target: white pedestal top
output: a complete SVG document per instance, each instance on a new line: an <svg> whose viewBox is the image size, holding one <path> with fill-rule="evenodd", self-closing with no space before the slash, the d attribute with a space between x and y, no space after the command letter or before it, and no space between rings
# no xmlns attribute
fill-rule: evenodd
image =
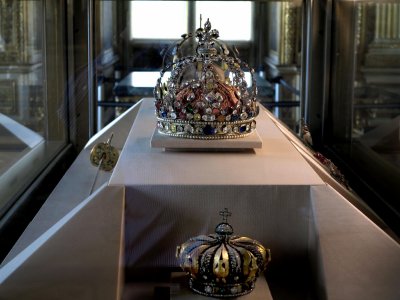
<svg viewBox="0 0 400 300"><path fill-rule="evenodd" d="M257 131L262 140L263 145L261 149L256 149L245 152L173 152L151 147L150 141L156 125L156 119L154 111L154 101L150 98L144 98L117 165L110 180L110 184L124 185L128 186L137 185L223 185L316 185L324 183L295 149L282 133L267 116L263 108L257 119Z"/></svg>

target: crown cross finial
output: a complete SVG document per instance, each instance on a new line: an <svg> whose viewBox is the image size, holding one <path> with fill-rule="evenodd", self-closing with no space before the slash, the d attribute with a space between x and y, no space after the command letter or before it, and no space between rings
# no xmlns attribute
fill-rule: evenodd
<svg viewBox="0 0 400 300"><path fill-rule="evenodd" d="M223 222L226 223L227 223L227 218L231 216L232 214L233 213L229 212L227 208L224 208L224 210L219 212L219 215L223 217Z"/></svg>
<svg viewBox="0 0 400 300"><path fill-rule="evenodd" d="M209 32L211 29L211 21L210 23L209 18L207 18L207 20L204 25L204 28L206 32Z"/></svg>

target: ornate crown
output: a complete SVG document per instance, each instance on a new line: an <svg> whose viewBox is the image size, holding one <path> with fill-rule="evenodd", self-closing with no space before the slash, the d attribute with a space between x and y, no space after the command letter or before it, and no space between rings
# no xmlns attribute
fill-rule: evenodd
<svg viewBox="0 0 400 300"><path fill-rule="evenodd" d="M255 130L256 124L255 118L259 112L259 108L256 99L257 90L254 70L235 56L229 56L230 52L225 44L218 40L219 34L218 30L211 28L211 24L208 19L204 27L196 30L195 36L198 40L197 44L193 42L193 34L183 34L181 39L172 50L173 56L172 62L167 62L161 71L160 76L154 89L158 131L163 134L177 137L197 139L229 139L247 136ZM252 85L250 90L245 79L245 69L251 73ZM163 77L167 72L171 74L167 80ZM168 58L168 50L164 58L164 63ZM189 53L193 55L184 55Z"/></svg>
<svg viewBox="0 0 400 300"><path fill-rule="evenodd" d="M202 235L190 239L177 248L177 255L179 263L183 270L190 274L189 285L191 289L200 294L215 297L237 297L251 292L255 286L255 282L259 274L263 272L271 257L269 249L265 249L260 243L247 237L231 236L233 233L233 229L231 225L227 223L227 216L232 215L226 209L219 214L223 216L223 222L217 225L215 230L216 234Z"/></svg>

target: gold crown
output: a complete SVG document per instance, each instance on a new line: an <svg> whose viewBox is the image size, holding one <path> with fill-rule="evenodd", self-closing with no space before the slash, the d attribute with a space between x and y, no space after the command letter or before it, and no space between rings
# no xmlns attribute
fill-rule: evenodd
<svg viewBox="0 0 400 300"><path fill-rule="evenodd" d="M255 286L256 279L264 270L271 257L270 250L265 248L258 242L247 237L231 236L233 233L233 229L231 225L227 223L227 217L232 214L226 209L219 214L223 216L223 222L217 225L215 230L216 234L202 235L190 239L181 245L177 247L177 258L182 269L190 274L189 287L194 291L203 295L215 297L237 297L251 292Z"/></svg>
<svg viewBox="0 0 400 300"><path fill-rule="evenodd" d="M175 44L173 51L173 57L172 62L168 62L162 70L154 90L158 132L164 134L177 137L199 139L226 139L243 137L252 133L256 127L255 119L259 112L259 108L256 99L257 90L254 70L235 56L229 56L230 52L225 44L218 40L219 34L218 30L211 28L211 24L208 19L203 28L196 29L195 37L198 42L193 44L193 34L182 34L182 40ZM245 78L245 69L251 74L252 85L250 89ZM164 75L169 71L171 76L165 80ZM192 55L184 55L188 53L192 52ZM168 58L167 52L164 61Z"/></svg>

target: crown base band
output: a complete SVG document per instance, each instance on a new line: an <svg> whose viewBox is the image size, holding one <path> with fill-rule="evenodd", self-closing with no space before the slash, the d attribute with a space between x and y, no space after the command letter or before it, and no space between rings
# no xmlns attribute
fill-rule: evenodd
<svg viewBox="0 0 400 300"><path fill-rule="evenodd" d="M252 292L255 286L255 282L251 281L243 283L229 284L224 284L206 283L190 278L189 283L189 287L195 292L202 295L210 297L228 298L242 296Z"/></svg>
<svg viewBox="0 0 400 300"><path fill-rule="evenodd" d="M234 139L246 137L256 130L256 124L255 120L249 120L237 122L190 122L165 120L159 119L157 122L157 127L160 134L181 138L209 140L228 139Z"/></svg>
<svg viewBox="0 0 400 300"><path fill-rule="evenodd" d="M234 134L224 135L216 135L212 136L204 135L193 135L189 134L181 133L163 132L159 130L158 132L161 134L166 135L173 137L189 139L208 140L213 140L232 139L236 139L243 138L250 135L253 131L248 133L242 134L238 134L232 135Z"/></svg>

